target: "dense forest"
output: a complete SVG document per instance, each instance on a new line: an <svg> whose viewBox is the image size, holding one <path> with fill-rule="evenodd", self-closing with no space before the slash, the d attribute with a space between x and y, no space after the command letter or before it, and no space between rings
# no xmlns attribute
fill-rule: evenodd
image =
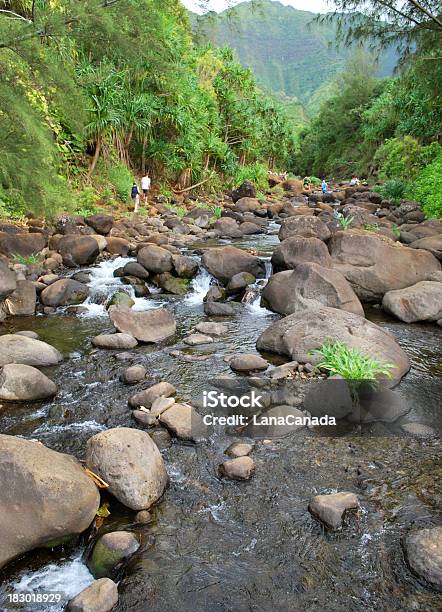
<svg viewBox="0 0 442 612"><path fill-rule="evenodd" d="M79 3L72 0L42 1L0 1L0 52L1 56L0 109L0 198L3 214L18 215L29 209L47 214L69 208L73 200L78 210L91 210L98 196L103 201L126 200L135 174L148 170L164 192L169 184L182 189L203 181L206 188L214 189L249 177L262 182L266 175L265 166L286 166L294 143L290 124L276 103L261 93L250 70L242 68L229 49L213 49L210 45L196 47L192 41L187 12L177 0L159 3L152 0L89 0Z"/></svg>
<svg viewBox="0 0 442 612"><path fill-rule="evenodd" d="M388 16L391 22L380 22L379 17L383 16L381 2L371 2L372 11L363 22L357 19L349 29L347 15L339 34L343 43L353 43L354 39L365 41L371 36L376 37L379 49L395 44L401 55L395 78L376 79L376 55L368 56L364 53L355 54L335 83L334 95L323 104L318 114L300 134L299 148L294 166L299 173L312 172L320 176L341 177L356 174L385 181L383 188L385 195L398 201L405 197L420 200L429 216L442 216L442 80L442 22L440 18L440 2L429 2L424 4L406 3L411 8L405 13L393 9ZM357 9L360 3L343 1L336 2L342 10Z"/></svg>

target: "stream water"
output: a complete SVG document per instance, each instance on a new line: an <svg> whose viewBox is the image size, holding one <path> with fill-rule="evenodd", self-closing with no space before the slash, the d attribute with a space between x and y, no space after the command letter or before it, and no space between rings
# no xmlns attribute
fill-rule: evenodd
<svg viewBox="0 0 442 612"><path fill-rule="evenodd" d="M253 454L257 474L245 484L221 480L216 470L231 439L219 432L207 444L193 446L176 443L162 451L171 481L165 495L154 509L152 522L145 526L133 525L133 513L110 499L110 515L101 530L136 529L142 538L143 546L119 575L119 611L172 610L214 611L279 610L435 610L439 604L437 594L419 584L405 567L400 540L410 527L440 524L440 499L437 487L437 468L440 457L437 441L421 441L401 434L399 424L410 420L440 427L442 356L440 328L430 325L406 325L385 316L380 310L370 309L366 316L391 331L412 359L412 369L399 386L410 400L410 411L388 435L375 435L375 430L329 438L307 428L279 440L257 443ZM103 303L121 284L112 272L127 261L121 258L91 268L90 295L80 316L61 311L53 316L16 317L5 323L5 334L30 328L63 353L66 360L46 372L59 386L59 395L51 402L0 405L0 432L38 439L49 447L82 458L87 439L98 431L115 426L135 426L126 401L131 394L163 379L177 386L179 400L190 401L218 374L232 374L223 357L240 352L254 352L257 336L278 316L259 306L259 289L235 316L226 320L228 335L211 345L189 348L180 341L199 321L206 320L201 304L213 279L202 269L193 281L191 294L181 297L153 293L149 298L135 298L137 310L167 304L177 318L177 337L165 346L139 346L123 361L115 351L94 350L90 338L112 329ZM93 581L82 559L87 543L84 537L68 548L31 552L5 569L0 593L31 590L62 590L66 601ZM326 532L307 510L308 502L313 494L350 489L358 494L363 508L357 517L351 517L343 531ZM235 241L234 245L253 249L267 261L278 241L273 224L268 234ZM122 369L134 363L147 366L148 380L134 387L123 386L118 377ZM207 358L191 361L169 355L177 347L186 356L203 355ZM196 244L194 248L216 246L219 242Z"/></svg>

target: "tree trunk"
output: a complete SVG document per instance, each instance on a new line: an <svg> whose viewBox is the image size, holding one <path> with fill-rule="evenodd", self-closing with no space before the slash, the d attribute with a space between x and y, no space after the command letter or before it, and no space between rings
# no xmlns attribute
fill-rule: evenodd
<svg viewBox="0 0 442 612"><path fill-rule="evenodd" d="M146 162L145 151L147 143L147 136L145 135L144 134L142 144L141 161L141 165L142 175L145 176L146 172Z"/></svg>
<svg viewBox="0 0 442 612"><path fill-rule="evenodd" d="M87 176L88 181L91 177L95 169L100 154L102 141L101 140L101 136L100 133L97 137L94 155L90 166L87 175Z"/></svg>

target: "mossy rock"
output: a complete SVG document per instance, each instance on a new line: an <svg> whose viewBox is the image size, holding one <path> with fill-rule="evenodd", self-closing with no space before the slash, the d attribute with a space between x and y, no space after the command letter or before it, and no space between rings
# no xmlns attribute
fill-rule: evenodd
<svg viewBox="0 0 442 612"><path fill-rule="evenodd" d="M128 558L136 552L140 545L134 533L123 531L111 532L104 535L98 540L87 563L89 569L95 578L110 577L115 569L123 560Z"/></svg>
<svg viewBox="0 0 442 612"><path fill-rule="evenodd" d="M107 310L111 306L126 306L130 308L135 304L134 300L124 291L118 291L114 293L107 304Z"/></svg>

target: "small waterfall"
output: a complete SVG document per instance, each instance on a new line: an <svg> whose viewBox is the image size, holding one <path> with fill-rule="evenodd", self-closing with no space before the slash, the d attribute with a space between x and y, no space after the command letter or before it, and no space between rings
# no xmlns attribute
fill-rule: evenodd
<svg viewBox="0 0 442 612"><path fill-rule="evenodd" d="M260 316L271 314L268 309L261 307L261 293L272 274L272 266L270 258L264 259L265 269L265 279L258 279L254 284L249 287L244 296L242 301L247 304L250 311L254 314Z"/></svg>
<svg viewBox="0 0 442 612"><path fill-rule="evenodd" d="M10 589L16 593L34 593L57 592L62 594L63 600L57 605L43 605L39 606L39 610L43 611L58 612L64 610L66 603L95 581L93 577L84 563L82 557L82 551L78 551L74 556L64 560L59 564L51 563L34 572L20 574L17 580L13 584L5 585L7 593Z"/></svg>
<svg viewBox="0 0 442 612"><path fill-rule="evenodd" d="M185 299L187 304L199 305L203 303L203 299L209 290L214 281L214 277L204 268L201 265L197 274L194 278L191 283L192 291Z"/></svg>
<svg viewBox="0 0 442 612"><path fill-rule="evenodd" d="M83 307L87 308L87 312L82 313L81 316L90 318L107 316L107 312L105 306L106 300L119 290L123 290L128 293L135 303L133 309L139 311L157 307L161 304L151 299L135 297L134 288L130 285L123 284L119 278L114 276L114 271L124 266L135 259L131 258L118 257L112 260L107 260L102 262L97 266L90 269L90 280L88 284L90 294L86 300L82 304Z"/></svg>

